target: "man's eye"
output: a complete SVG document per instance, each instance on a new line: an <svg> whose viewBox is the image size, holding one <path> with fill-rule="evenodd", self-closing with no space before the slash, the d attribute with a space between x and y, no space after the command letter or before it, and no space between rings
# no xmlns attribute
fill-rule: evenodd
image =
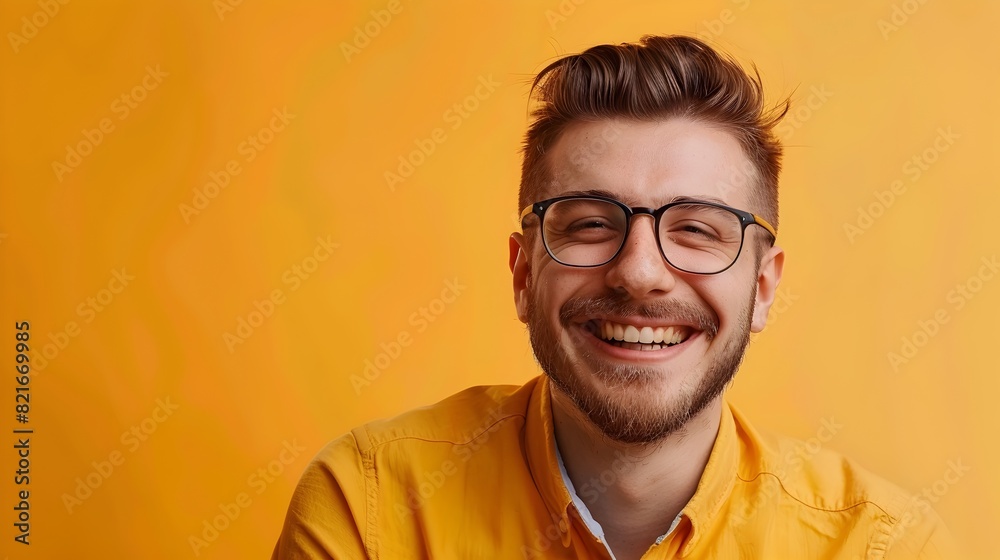
<svg viewBox="0 0 1000 560"><path fill-rule="evenodd" d="M607 228L606 222L600 219L586 219L584 220L580 220L571 225L568 229L571 231L578 231L588 229L603 229Z"/></svg>
<svg viewBox="0 0 1000 560"><path fill-rule="evenodd" d="M672 230L676 233L681 233L713 240L718 238L715 228L696 222L688 222L683 224L679 224Z"/></svg>

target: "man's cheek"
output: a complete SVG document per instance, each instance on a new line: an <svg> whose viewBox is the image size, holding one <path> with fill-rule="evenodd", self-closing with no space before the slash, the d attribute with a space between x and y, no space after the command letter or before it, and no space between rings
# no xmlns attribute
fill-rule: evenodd
<svg viewBox="0 0 1000 560"><path fill-rule="evenodd" d="M562 338L574 346L578 346L583 344L587 335L587 330L580 328L575 328L571 327L563 330L562 334Z"/></svg>

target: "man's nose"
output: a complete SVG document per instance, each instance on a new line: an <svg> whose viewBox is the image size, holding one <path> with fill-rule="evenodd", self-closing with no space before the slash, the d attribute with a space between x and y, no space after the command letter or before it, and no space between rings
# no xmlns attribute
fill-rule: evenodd
<svg viewBox="0 0 1000 560"><path fill-rule="evenodd" d="M658 244L654 216L637 215L632 218L629 233L619 254L609 265L606 280L608 285L618 291L627 293L635 299L644 299L654 292L668 292L675 286L674 271L664 258Z"/></svg>

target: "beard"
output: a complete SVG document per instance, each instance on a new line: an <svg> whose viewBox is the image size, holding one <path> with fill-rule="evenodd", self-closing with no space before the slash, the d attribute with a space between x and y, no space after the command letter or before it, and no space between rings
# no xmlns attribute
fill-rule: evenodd
<svg viewBox="0 0 1000 560"><path fill-rule="evenodd" d="M541 368L556 388L568 396L579 410L610 440L624 444L647 445L656 443L677 432L722 394L740 366L750 339L750 329L756 292L754 283L749 305L741 310L736 329L727 339L704 371L672 372L684 376L679 389L673 395L662 395L658 390L664 375L663 368L613 362L599 357L591 350L579 350L579 360L571 359L536 305L529 281L529 296L527 307L529 335L534 354ZM615 315L664 319L664 323L683 321L696 324L709 343L718 336L719 319L713 311L687 302L668 300L645 304L630 303L621 295L593 298L572 298L561 307L559 317L561 325L573 337L588 336L571 327L571 320L582 316ZM608 387L605 394L586 377L591 376ZM587 348L582 339L576 348Z"/></svg>

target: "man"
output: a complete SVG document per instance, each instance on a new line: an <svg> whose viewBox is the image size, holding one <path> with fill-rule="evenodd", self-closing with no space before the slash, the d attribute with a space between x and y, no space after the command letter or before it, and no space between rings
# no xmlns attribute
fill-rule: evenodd
<svg viewBox="0 0 1000 560"><path fill-rule="evenodd" d="M475 387L432 406L356 429L328 445L308 467L293 497L273 558L794 558L938 558L946 554L947 535L935 512L853 463L827 451L804 452L801 442L759 433L721 396L739 367L751 333L763 330L782 272L785 254L775 243L781 145L772 132L789 104L766 110L760 80L693 37L650 37L637 44L603 45L553 63L536 77L532 91L539 102L525 140L520 200L523 232L510 237L510 262L517 315L527 325L534 353L545 374L520 387Z"/></svg>

